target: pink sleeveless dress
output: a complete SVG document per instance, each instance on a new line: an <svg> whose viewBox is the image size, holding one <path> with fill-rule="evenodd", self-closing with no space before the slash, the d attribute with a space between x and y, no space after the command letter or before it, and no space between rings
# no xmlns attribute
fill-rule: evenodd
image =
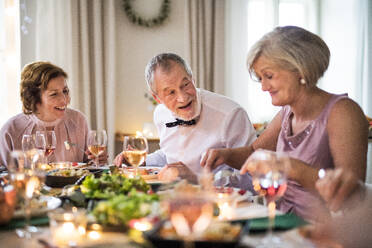
<svg viewBox="0 0 372 248"><path fill-rule="evenodd" d="M324 168L335 168L330 150L328 137L327 126L328 117L333 106L339 99L347 98L347 94L342 95L333 95L323 110L316 119L315 119L302 131L295 135L291 135L291 118L292 112L289 106L283 107L281 111L282 117L282 125L277 144L277 151L283 152L287 153L290 157L298 159L317 169ZM315 213L320 214L318 213L328 214L328 211L325 206L323 201L319 198L315 192L313 193L306 190L298 183L290 180L286 191L279 203L279 209L286 213L291 212L306 219L316 219Z"/></svg>

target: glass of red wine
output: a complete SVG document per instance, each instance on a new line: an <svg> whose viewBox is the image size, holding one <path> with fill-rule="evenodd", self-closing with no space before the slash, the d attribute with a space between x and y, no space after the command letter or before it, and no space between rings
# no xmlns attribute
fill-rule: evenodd
<svg viewBox="0 0 372 248"><path fill-rule="evenodd" d="M40 131L44 133L45 139L45 156L49 163L50 157L54 152L56 148L57 141L56 140L56 135L54 130L48 130L44 131Z"/></svg>
<svg viewBox="0 0 372 248"><path fill-rule="evenodd" d="M287 187L287 174L289 169L290 163L289 157L282 153L277 153L265 150L258 150L249 157L249 165L254 187L258 194L265 197L267 203L269 224L268 227L268 233L261 243L258 247L284 247L283 242L278 236L274 235L272 231L275 225L276 203L277 200L284 195Z"/></svg>

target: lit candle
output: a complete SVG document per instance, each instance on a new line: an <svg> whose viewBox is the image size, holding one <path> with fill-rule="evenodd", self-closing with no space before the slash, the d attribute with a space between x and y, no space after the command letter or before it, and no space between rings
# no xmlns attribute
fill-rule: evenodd
<svg viewBox="0 0 372 248"><path fill-rule="evenodd" d="M83 238L86 233L86 226L85 211L79 211L73 208L72 212L62 212L65 210L59 209L48 214L50 221L50 227L52 235L53 240L56 245L61 247L75 245L75 246L83 242Z"/></svg>
<svg viewBox="0 0 372 248"><path fill-rule="evenodd" d="M217 196L217 204L219 208L219 214L218 218L221 220L228 220L233 218L234 216L233 197L233 196L227 193L218 193Z"/></svg>
<svg viewBox="0 0 372 248"><path fill-rule="evenodd" d="M149 220L145 218L140 218L142 219L134 219L129 222L129 226L139 231L147 231L151 229L153 225L152 224Z"/></svg>

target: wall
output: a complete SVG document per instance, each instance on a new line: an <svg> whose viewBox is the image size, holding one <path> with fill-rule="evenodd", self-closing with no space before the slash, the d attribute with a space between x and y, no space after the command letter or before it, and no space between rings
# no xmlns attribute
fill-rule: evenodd
<svg viewBox="0 0 372 248"><path fill-rule="evenodd" d="M146 28L135 25L129 22L122 7L122 0L116 0L115 22L117 34L116 41L118 54L116 62L118 66L116 102L116 119L115 126L117 131L128 133L132 133L142 129L143 122L152 122L152 106L149 101L144 96L147 89L144 77L144 69L146 64L151 57L160 52L171 51L179 54L184 57L186 51L185 32L185 0L171 1L171 13L165 24L159 27L151 28ZM21 42L21 61L22 67L26 64L35 60L35 37L34 32L35 28L35 21L27 26L29 30L29 35L22 35ZM157 10L162 0L136 0L134 7L138 12L147 16L153 16L157 14ZM26 0L27 5L28 15L34 20L35 19L37 0Z"/></svg>
<svg viewBox="0 0 372 248"><path fill-rule="evenodd" d="M117 87L116 130L119 131L132 133L137 130L141 130L144 122L152 122L152 106L149 101L143 96L147 92L147 88L144 77L144 70L147 63L151 57L158 53L169 51L174 52L182 56L186 56L185 29L185 0L178 1L171 1L171 14L165 25L155 28L144 28L130 23L121 7L121 1L118 1L117 16L117 43L122 55L118 57L119 72L118 77ZM154 4L154 1L144 0L149 4Z"/></svg>
<svg viewBox="0 0 372 248"><path fill-rule="evenodd" d="M356 100L356 84L355 82L357 77L356 72L358 45L357 46L358 29L355 27L358 20L358 13L357 4L359 0L354 0L342 1L341 5L339 0L323 0L321 3L321 21L320 32L321 36L328 45L331 52L331 58L329 67L324 76L320 84L323 89L333 93L348 93L350 97Z"/></svg>

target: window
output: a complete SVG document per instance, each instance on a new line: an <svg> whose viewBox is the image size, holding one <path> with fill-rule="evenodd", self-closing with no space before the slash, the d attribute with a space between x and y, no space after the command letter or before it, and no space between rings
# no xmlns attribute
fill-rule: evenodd
<svg viewBox="0 0 372 248"><path fill-rule="evenodd" d="M226 71L226 82L225 91L226 95L232 98L241 104L247 111L252 122L263 122L271 120L280 108L272 106L271 102L271 98L267 92L262 92L260 84L251 80L246 67L246 56L249 49L252 45L266 33L270 31L276 26L293 25L303 27L313 32L317 33L318 29L317 19L318 13L318 0L312 0L239 0L237 1L228 1L227 5L226 22L227 30L226 52L228 64Z"/></svg>
<svg viewBox="0 0 372 248"><path fill-rule="evenodd" d="M0 127L12 116L20 112L19 85L20 58L19 26L19 9L17 5L18 1L14 0L0 0L0 89Z"/></svg>

